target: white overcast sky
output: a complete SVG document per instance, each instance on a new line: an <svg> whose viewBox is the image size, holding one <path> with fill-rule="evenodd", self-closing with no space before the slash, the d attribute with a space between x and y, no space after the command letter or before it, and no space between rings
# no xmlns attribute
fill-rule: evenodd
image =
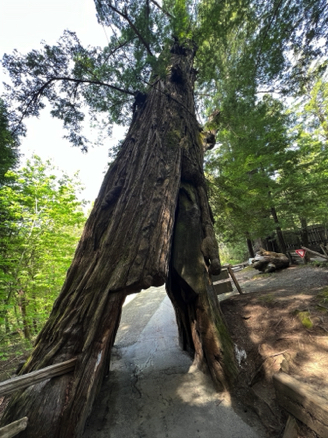
<svg viewBox="0 0 328 438"><path fill-rule="evenodd" d="M93 0L0 0L0 58L5 53L10 53L15 49L22 53L39 48L42 40L53 45L66 29L76 32L83 45L93 45L104 46L107 42L105 31L97 22L95 9ZM108 150L112 141L115 145L124 134L122 129L115 130L112 139L101 147L91 148L87 154L82 154L79 149L71 147L68 142L63 139L64 132L60 121L52 118L45 111L39 119L29 119L27 123L27 136L22 139L20 151L26 159L35 153L43 159L52 158L56 166L72 175L75 171L79 170L81 179L86 188L83 195L84 198L92 201L96 197L102 181L108 160ZM8 82L9 78L1 68L0 73L0 91L2 88L2 82Z"/></svg>

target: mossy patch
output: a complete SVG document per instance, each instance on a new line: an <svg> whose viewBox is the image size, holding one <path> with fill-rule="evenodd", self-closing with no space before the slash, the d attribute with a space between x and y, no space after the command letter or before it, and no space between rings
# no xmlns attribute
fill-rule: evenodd
<svg viewBox="0 0 328 438"><path fill-rule="evenodd" d="M172 130L166 133L166 143L168 147L176 147L179 145L181 136L179 131L177 130Z"/></svg>
<svg viewBox="0 0 328 438"><path fill-rule="evenodd" d="M302 324L306 329L312 329L313 327L313 323L311 319L310 312L307 310L301 311L297 309L293 313L295 316L296 314L298 318Z"/></svg>
<svg viewBox="0 0 328 438"><path fill-rule="evenodd" d="M259 296L259 301L260 301L266 304L272 304L274 301L274 296L271 294L267 294L265 295L264 295L260 297Z"/></svg>
<svg viewBox="0 0 328 438"><path fill-rule="evenodd" d="M321 290L319 294L317 296L319 299L321 304L328 303L328 287L325 287L325 288Z"/></svg>
<svg viewBox="0 0 328 438"><path fill-rule="evenodd" d="M301 322L304 327L309 329L313 328L313 324L310 317L310 313L306 311L307 312L300 312L298 315L299 318Z"/></svg>

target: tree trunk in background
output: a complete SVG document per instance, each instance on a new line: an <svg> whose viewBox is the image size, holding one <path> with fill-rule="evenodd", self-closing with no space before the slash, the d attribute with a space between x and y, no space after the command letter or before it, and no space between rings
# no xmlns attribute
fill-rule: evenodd
<svg viewBox="0 0 328 438"><path fill-rule="evenodd" d="M309 238L307 224L307 219L303 217L300 217L301 229L301 241L303 246L308 248L309 246ZM306 251L303 260L304 264L306 264L310 262L311 260L308 251Z"/></svg>
<svg viewBox="0 0 328 438"><path fill-rule="evenodd" d="M306 247L309 247L308 231L307 226L307 222L306 218L302 217L300 217L301 229L301 237L302 245Z"/></svg>
<svg viewBox="0 0 328 438"><path fill-rule="evenodd" d="M27 315L27 308L26 295L24 291L19 289L18 294L18 304L21 314L23 324L24 336L25 339L29 340L31 339L31 335L30 328Z"/></svg>
<svg viewBox="0 0 328 438"><path fill-rule="evenodd" d="M60 295L56 301L49 319L38 337L34 351L22 369L21 375L77 356L77 362L74 373L55 378L22 391L13 398L2 420L3 425L25 416L29 418L28 428L20 434L20 438L72 438L81 436L96 394L109 368L110 353L119 324L122 305L126 295L148 287L162 285L168 279L168 292L175 308L182 347L194 353L199 365L208 364L214 380L219 388L228 386L235 374L232 344L227 334L216 297L209 278L209 270L216 274L220 270L218 254L207 198L205 180L202 169L203 155L199 129L194 110L193 89L195 72L192 66L194 50L176 45L172 50L172 62L166 79L156 79L145 100L136 108L131 126L120 152L107 173L75 254Z"/></svg>
<svg viewBox="0 0 328 438"><path fill-rule="evenodd" d="M255 257L255 253L254 251L252 242L250 238L249 239L249 234L247 231L246 235L246 239L249 255L250 258L254 258Z"/></svg>
<svg viewBox="0 0 328 438"><path fill-rule="evenodd" d="M287 250L285 242L281 228L279 225L277 225L276 229L278 241L279 242L280 250L283 254L287 254ZM276 210L273 206L271 209L271 213L275 223L278 224L279 224L279 221L277 215Z"/></svg>

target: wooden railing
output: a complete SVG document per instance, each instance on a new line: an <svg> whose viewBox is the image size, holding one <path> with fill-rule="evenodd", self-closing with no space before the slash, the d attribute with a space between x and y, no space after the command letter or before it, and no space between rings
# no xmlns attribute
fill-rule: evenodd
<svg viewBox="0 0 328 438"><path fill-rule="evenodd" d="M225 264L227 265L222 265L222 269L220 274L218 275L212 275L211 278L216 294L218 295L233 291L232 287L231 280L233 281L237 289L240 294L244 294L235 276L231 265L229 264Z"/></svg>
<svg viewBox="0 0 328 438"><path fill-rule="evenodd" d="M76 363L76 357L67 361L49 366L39 370L34 371L30 373L10 379L0 383L0 397L7 395L15 391L20 390L45 380L65 374L73 371ZM1 428L0 429L0 438L11 438L27 428L28 422L28 417L25 417Z"/></svg>
<svg viewBox="0 0 328 438"><path fill-rule="evenodd" d="M328 404L327 399L323 398L318 390L311 385L303 382L296 378L281 372L273 375L273 382L275 389L277 402L290 414L305 424L316 433L318 437L324 438L328 437ZM287 435L285 431L284 437L298 436L297 430L293 434Z"/></svg>

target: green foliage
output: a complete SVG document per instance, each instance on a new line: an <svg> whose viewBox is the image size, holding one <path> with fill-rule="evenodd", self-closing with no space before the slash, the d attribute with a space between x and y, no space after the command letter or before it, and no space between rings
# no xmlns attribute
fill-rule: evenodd
<svg viewBox="0 0 328 438"><path fill-rule="evenodd" d="M286 164L290 158L288 148L291 141L287 128L288 117L284 115L283 108L280 102L265 95L263 99L252 105L244 100L236 101L227 106L223 116L219 119L218 146L209 155L206 161L206 171L208 175L210 198L216 221L216 231L225 242L233 243L243 240L248 236L253 238L270 235L277 226L271 216L271 211L278 189L277 174Z"/></svg>
<svg viewBox="0 0 328 438"><path fill-rule="evenodd" d="M192 39L193 35L192 28L193 23L192 8L192 2L187 0L176 0L172 6L173 18L174 16L173 23L173 34L181 41L188 39Z"/></svg>
<svg viewBox="0 0 328 438"><path fill-rule="evenodd" d="M286 165L279 179L279 183L282 188L278 208L284 210L288 209L288 215L296 220L301 217L306 219L308 224L315 223L328 224L327 206L328 200L328 154L327 143L328 139L327 130L328 104L328 83L321 78L317 78L308 89L307 93L303 95L301 102L290 109L297 117L292 128L296 134L292 149L289 153L293 155L293 161Z"/></svg>
<svg viewBox="0 0 328 438"><path fill-rule="evenodd" d="M299 319L303 326L307 329L312 329L313 327L313 323L311 319L311 316L309 311L297 311L297 315Z"/></svg>
<svg viewBox="0 0 328 438"><path fill-rule="evenodd" d="M236 244L247 236L251 238L270 235L277 227L288 228L296 227L300 215L310 221L326 222L326 192L325 187L327 162L325 142L327 138L327 89L323 80L328 63L322 61L327 54L328 10L325 0L260 1L240 0L170 0L156 1L94 0L99 22L109 28L110 36L108 45L103 48L83 47L75 34L67 30L55 47L44 43L40 50L34 50L25 55L16 52L3 58L3 64L10 74L12 85L7 87L6 102L17 105L9 115L15 134L24 134L23 120L27 116L38 116L47 99L50 104L52 115L61 119L68 133L66 138L83 150L87 150L88 140L83 136L82 128L87 110L93 126L102 126L102 132L107 135L113 123L128 124L133 114L135 98L139 92L147 93L152 84L168 74L172 44L192 44L196 48L195 63L197 78L195 89L196 104L202 117L207 119L206 128L216 132L218 146L207 158L206 168L213 209L217 220L217 232L223 241ZM276 91L281 95L312 95L302 108L303 118L295 124L281 103L271 95ZM272 217L273 210L278 214L278 220Z"/></svg>
<svg viewBox="0 0 328 438"><path fill-rule="evenodd" d="M6 109L4 104L2 100L0 100L0 186L2 185L5 179L4 177L6 173L10 168L14 168L18 161L17 143L17 139L10 133L8 122L8 117Z"/></svg>
<svg viewBox="0 0 328 438"><path fill-rule="evenodd" d="M219 246L220 259L222 264L229 264L234 265L243 262L249 258L248 252L245 239L235 242L232 244L228 243L224 243L219 239L221 242Z"/></svg>
<svg viewBox="0 0 328 438"><path fill-rule="evenodd" d="M196 65L198 71L197 84L197 103L207 116L215 110L223 110L228 102L234 102L243 96L251 105L260 86L267 90L278 85L284 93L292 94L304 87L306 82L304 73L313 62L327 53L327 9L325 0L277 1L223 0L165 0L160 3L155 1L119 0L108 1L95 0L98 21L110 28L110 43L104 48L83 47L75 34L67 30L56 46L44 44L42 48L23 55L16 51L10 55L5 55L2 63L11 76L12 85L7 88L6 101L17 105L10 114L10 121L16 134L24 133L23 121L25 117L38 115L45 105L45 99L50 102L53 116L60 118L68 132L67 137L73 144L86 150L88 142L81 131L87 108L93 125L100 124L103 132L114 123L126 124L131 120L133 99L138 91L144 92L160 77L165 75L170 62L170 51L175 39L181 44L191 39L197 46ZM321 73L327 66L322 63Z"/></svg>
<svg viewBox="0 0 328 438"><path fill-rule="evenodd" d="M19 332L28 339L39 331L45 321L60 290L81 232L81 227L85 219L80 203L76 197L76 192L82 189L76 177L70 178L65 174L56 176L50 162L43 163L40 158L35 156L25 167L17 171L11 171L6 174L9 183L0 187L0 204L6 214L0 226L0 336L6 333Z"/></svg>
<svg viewBox="0 0 328 438"><path fill-rule="evenodd" d="M218 130L217 136L218 146L209 154L206 163L212 205L217 221L217 232L223 241L231 243L242 241L247 237L251 239L270 236L279 225L283 229L299 229L302 221L310 225L316 223L327 224L328 182L327 127L328 105L328 86L324 78L312 73L300 101L288 110L278 101L266 96L253 102L243 97L229 101L222 96L222 111L214 120L214 125ZM273 206L280 223L271 216Z"/></svg>

